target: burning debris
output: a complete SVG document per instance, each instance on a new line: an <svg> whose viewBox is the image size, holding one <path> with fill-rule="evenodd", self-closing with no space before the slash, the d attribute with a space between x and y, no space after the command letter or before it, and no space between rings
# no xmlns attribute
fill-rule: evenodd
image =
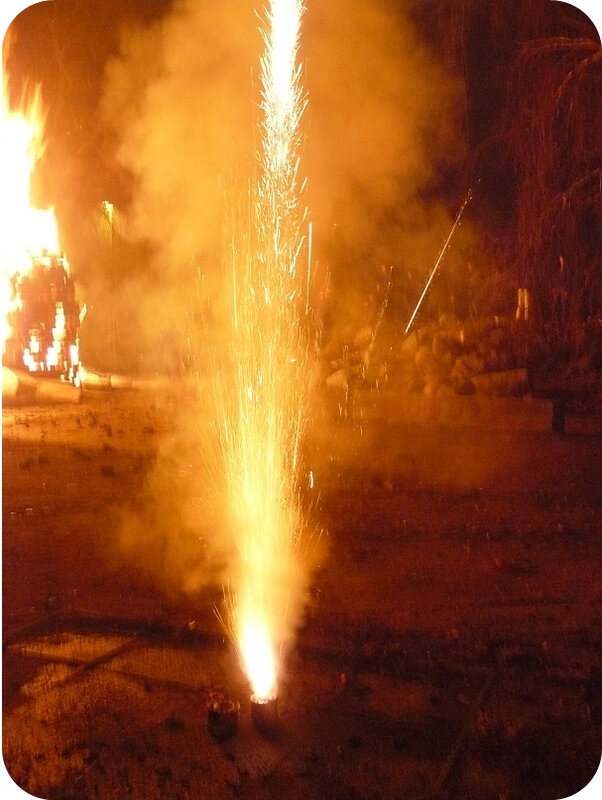
<svg viewBox="0 0 602 800"><path fill-rule="evenodd" d="M10 302L6 317L7 336L4 343L3 364L14 369L24 370L36 375L57 377L78 385L80 380L78 335L79 323L79 307L75 299L74 281L69 272L69 266L65 257L43 251L41 255L32 257L30 270L26 274L14 273L10 279Z"/></svg>

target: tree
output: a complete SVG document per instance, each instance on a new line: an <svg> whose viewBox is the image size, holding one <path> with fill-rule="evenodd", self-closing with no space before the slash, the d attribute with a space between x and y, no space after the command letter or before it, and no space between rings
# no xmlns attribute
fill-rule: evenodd
<svg viewBox="0 0 602 800"><path fill-rule="evenodd" d="M483 178L481 194L497 212L488 218L497 222L503 214L506 224L489 230L492 237L502 244L503 255L513 267L516 284L530 287L539 322L547 325L554 315L554 290L560 288L559 279L567 283L568 299L565 322L581 322L598 314L602 306L602 157L602 54L598 33L586 16L572 5L546 0L497 0L485 3L480 0L442 0L435 4L448 29L449 49L466 81L467 133L473 153L472 171ZM565 264L565 277L561 276L560 264Z"/></svg>
<svg viewBox="0 0 602 800"><path fill-rule="evenodd" d="M510 75L507 107L503 119L508 150L516 176L515 211L516 224L515 259L524 285L531 286L541 321L550 321L555 315L555 295L567 291L566 320L579 321L590 317L602 307L602 270L599 257L602 243L602 140L600 136L602 117L602 51L598 42L588 36L571 36L556 34L523 42L518 51Z"/></svg>

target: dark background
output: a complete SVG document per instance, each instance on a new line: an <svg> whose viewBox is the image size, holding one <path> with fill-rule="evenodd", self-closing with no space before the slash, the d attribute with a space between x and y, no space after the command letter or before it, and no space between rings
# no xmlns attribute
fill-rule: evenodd
<svg viewBox="0 0 602 800"><path fill-rule="evenodd" d="M405 33L409 21L418 44L455 86L451 112L434 107L417 125L409 146L418 142L425 165L423 179L392 169L390 190L373 194L352 179L340 181L338 205L321 219L319 191L315 192L317 218L314 259L327 267L339 298L334 316L344 319L366 315L366 296L376 293L382 263L395 265L389 313L406 322L468 188L474 193L462 235L457 236L440 279L434 283L424 314L512 313L518 286L529 286L541 325L551 317L551 292L557 277L560 254L569 266L570 318L578 323L595 317L602 306L600 264L602 149L600 137L602 62L598 33L588 18L572 5L544 0L422 0L412 3L376 2ZM46 151L32 180L32 197L41 205L54 204L62 237L82 298L93 311L111 305L136 354L150 342L146 323L135 324L130 293L119 296L119 288L143 280L155 285L165 247L150 235L121 228L110 231L101 204L109 198L124 221L138 202L141 175L119 154L119 134L100 112L109 62L119 54L123 26L140 31L167 18L174 5L166 0L100 0L57 0L28 7L14 20L4 44L9 99L14 108L40 83L46 114ZM94 360L103 358L93 342L107 339L100 314L92 315L82 333L83 351ZM308 73L310 112L315 114L306 138L319 141L320 87L310 66ZM199 246L188 255L198 270L215 270L215 252ZM311 6L308 15L309 64L320 34L312 29ZM141 359L123 351L120 367L131 368ZM393 143L400 130L393 125L378 132ZM181 322L170 320L163 325L162 337ZM181 270L168 279L173 284L184 284ZM399 70L411 61L399 49ZM478 268L478 281L466 270L467 262ZM309 177L316 187L322 179L319 174ZM358 46L366 33L357 29ZM372 117L366 124L373 127L380 121ZM433 208L443 209L436 222ZM457 307L448 308L451 293Z"/></svg>

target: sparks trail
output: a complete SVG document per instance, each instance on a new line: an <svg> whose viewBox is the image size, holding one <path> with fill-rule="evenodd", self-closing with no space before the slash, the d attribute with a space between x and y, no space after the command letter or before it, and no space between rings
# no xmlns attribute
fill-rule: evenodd
<svg viewBox="0 0 602 800"><path fill-rule="evenodd" d="M255 694L264 697L276 693L280 652L289 640L300 601L299 546L305 524L299 493L301 464L300 444L306 418L309 376L308 347L302 320L307 304L307 289L297 267L306 241L302 231L307 216L301 207L298 182L300 122L305 105L297 59L303 3L299 0L273 0L263 14L261 32L265 48L261 63L261 137L257 178L249 193L248 228L236 221L228 251L230 259L232 336L229 346L230 373L223 375L216 388L219 433L224 470L228 522L235 542L236 562L231 569L227 625Z"/></svg>
<svg viewBox="0 0 602 800"><path fill-rule="evenodd" d="M466 207L472 198L472 189L469 189L458 212L447 238L440 252L433 268L426 283L422 293L416 305L408 323L404 331L406 335L409 331L433 279L442 261L444 255L447 249Z"/></svg>
<svg viewBox="0 0 602 800"><path fill-rule="evenodd" d="M365 377L366 370L370 362L370 358L373 351L380 326L381 326L385 311L387 307L392 283L393 267L389 266L385 293L379 308L377 316L373 326L370 341L365 353L364 360L362 367L362 375Z"/></svg>

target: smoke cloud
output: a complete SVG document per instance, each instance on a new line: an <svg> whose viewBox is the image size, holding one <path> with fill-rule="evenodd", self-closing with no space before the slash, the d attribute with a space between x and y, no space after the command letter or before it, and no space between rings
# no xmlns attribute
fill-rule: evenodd
<svg viewBox="0 0 602 800"><path fill-rule="evenodd" d="M103 103L104 118L116 129L119 139L118 158L132 173L134 180L134 200L129 222L132 235L151 240L159 249L159 258L168 270L205 254L218 255L223 183L251 153L252 71L258 50L259 36L251 4L230 0L202 3L193 0L177 4L171 16L147 29L126 28L121 36L121 57L108 65Z"/></svg>
<svg viewBox="0 0 602 800"><path fill-rule="evenodd" d="M208 302L214 322L220 323L219 285L221 281L224 219L238 201L235 187L246 187L256 165L259 88L257 82L262 41L252 0L182 0L169 17L145 29L129 27L122 31L120 56L107 66L102 116L115 135L119 160L132 176L132 204L124 215L124 235L150 243L155 256L147 275L137 275L134 296L150 339L160 328L181 327ZM446 210L420 199L436 186L440 171L459 157L455 118L457 87L418 40L409 20L393 0L308 2L299 51L308 103L303 119L300 176L308 178L302 197L312 223L315 264L333 275L334 291L341 293L340 307L356 303L374 276L373 269L387 261L403 271L410 264L430 264L451 223ZM153 511L130 517L123 533L130 553L143 552L147 568L184 591L197 592L205 585L223 579L231 543L224 539L214 501L203 498L203 470L190 467L200 456L190 452L190 430L183 421L180 441L166 443L147 493ZM297 596L307 591L307 568L296 577ZM196 503L181 508L175 498L197 497ZM194 424L193 451L200 434ZM318 557L315 549L305 557L308 562ZM295 600L299 615L303 604Z"/></svg>
<svg viewBox="0 0 602 800"><path fill-rule="evenodd" d="M454 115L456 86L430 56L397 3L383 2L352 3L339 1L309 4L305 37L305 46L309 100L306 139L309 207L318 229L340 228L348 250L366 256L376 249L380 255L396 255L391 227L402 226L405 240L412 226L424 231L426 221L418 216L416 205L419 193L429 188L438 176L438 170L459 155ZM384 214L389 220L390 234L382 241Z"/></svg>
<svg viewBox="0 0 602 800"><path fill-rule="evenodd" d="M312 260L333 274L342 288L355 285L361 294L379 263L393 264L401 276L408 266L423 274L431 266L451 220L446 210L420 199L437 185L441 171L461 156L456 116L458 87L421 43L400 4L390 0L354 1L308 2L303 28L300 55L308 103L304 118L300 174L308 179L303 199L309 210L313 233ZM136 284L136 298L146 298L140 313L148 306L152 332L165 314L168 328L181 318L182 301L201 274L207 291L219 278L224 214L232 202L232 185L242 186L254 167L257 148L258 65L262 44L253 0L181 0L169 17L145 29L129 27L122 31L120 57L107 65L102 117L118 139L118 159L133 177L133 200L125 221L128 236L151 242L157 255L147 287Z"/></svg>

